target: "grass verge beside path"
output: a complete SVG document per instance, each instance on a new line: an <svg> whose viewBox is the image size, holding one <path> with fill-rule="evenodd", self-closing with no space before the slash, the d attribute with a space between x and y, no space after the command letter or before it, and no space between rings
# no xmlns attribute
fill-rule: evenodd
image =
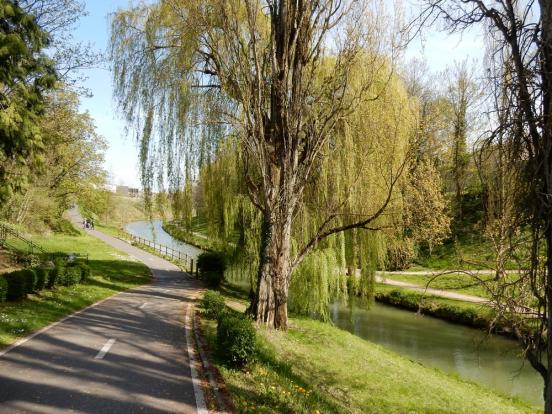
<svg viewBox="0 0 552 414"><path fill-rule="evenodd" d="M290 327L287 332L273 331L258 327L260 350L256 361L243 370L227 369L215 360L239 413L278 413L283 412L306 413L529 413L541 412L525 402L500 395L479 385L456 378L435 369L428 368L328 324L304 318L290 318ZM211 349L215 349L216 322L203 320L202 330ZM239 298L228 296L230 290L224 290L228 302L235 305Z"/></svg>
<svg viewBox="0 0 552 414"><path fill-rule="evenodd" d="M0 304L0 348L15 342L20 337L25 336L72 313L121 291L147 283L150 279L150 271L145 265L132 259L127 255L114 249L98 239L85 234L77 236L53 235L45 237L33 237L33 240L49 251L88 253L92 276L87 282L69 287L59 287L54 290L43 290L39 294L29 295L27 300L19 302L7 302Z"/></svg>

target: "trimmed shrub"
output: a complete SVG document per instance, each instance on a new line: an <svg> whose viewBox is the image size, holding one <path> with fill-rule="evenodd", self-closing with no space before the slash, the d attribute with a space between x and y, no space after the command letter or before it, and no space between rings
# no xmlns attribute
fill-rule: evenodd
<svg viewBox="0 0 552 414"><path fill-rule="evenodd" d="M8 287L6 296L7 300L14 301L25 299L27 295L27 275L22 271L16 271L4 275L4 277L7 282Z"/></svg>
<svg viewBox="0 0 552 414"><path fill-rule="evenodd" d="M37 292L38 291L42 290L47 286L50 269L46 268L37 268L36 270L35 268L36 278L36 284L35 288Z"/></svg>
<svg viewBox="0 0 552 414"><path fill-rule="evenodd" d="M64 286L71 286L79 283L81 279L81 268L78 266L68 266L65 270L63 280L61 284Z"/></svg>
<svg viewBox="0 0 552 414"><path fill-rule="evenodd" d="M224 278L224 272L226 268L225 259L223 254L218 252L205 252L198 256L197 266L200 278L206 281L207 285L210 287L215 288L219 287Z"/></svg>
<svg viewBox="0 0 552 414"><path fill-rule="evenodd" d="M5 277L0 276L0 303L5 301L7 296L8 284L8 283Z"/></svg>
<svg viewBox="0 0 552 414"><path fill-rule="evenodd" d="M61 265L57 263L54 268L50 270L47 286L47 288L51 289L58 285L63 284L64 280L65 272L65 267Z"/></svg>
<svg viewBox="0 0 552 414"><path fill-rule="evenodd" d="M80 263L79 266L81 272L81 276L80 281L83 282L87 280L88 280L91 275L91 270L89 265L84 263Z"/></svg>
<svg viewBox="0 0 552 414"><path fill-rule="evenodd" d="M25 286L27 294L28 293L32 293L36 291L37 280L37 276L34 270L32 269L24 269L19 271L23 273L23 274L26 280Z"/></svg>
<svg viewBox="0 0 552 414"><path fill-rule="evenodd" d="M201 306L204 310L203 314L206 318L211 319L217 319L221 316L225 309L225 304L224 297L218 292L211 290L205 291L205 293L201 301Z"/></svg>
<svg viewBox="0 0 552 414"><path fill-rule="evenodd" d="M234 367L241 367L248 363L252 358L255 352L256 347L255 343L256 339L256 334L255 329L252 324L251 320L246 318L227 313L223 313L218 321L217 332L217 352L221 359L227 364Z"/></svg>

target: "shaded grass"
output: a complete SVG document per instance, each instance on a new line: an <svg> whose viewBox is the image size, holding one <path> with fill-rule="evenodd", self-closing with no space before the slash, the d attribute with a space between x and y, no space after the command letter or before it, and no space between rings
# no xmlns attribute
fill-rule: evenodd
<svg viewBox="0 0 552 414"><path fill-rule="evenodd" d="M539 411L520 400L508 398L478 385L421 365L328 324L304 318L290 318L290 326L287 332L276 331L258 328L258 338L259 352L256 361L243 370L230 370L215 361L235 402L238 412L245 413L406 413L527 413ZM202 328L211 349L215 349L216 322L204 320ZM227 303L241 302L244 296L228 297Z"/></svg>
<svg viewBox="0 0 552 414"><path fill-rule="evenodd" d="M435 270L458 269L492 269L495 265L495 252L492 244L489 240L485 240L480 234L474 231L473 233L463 235L455 240L450 240L432 250L431 256L426 252L421 252L414 260L412 265L408 270L424 270L431 269ZM517 270L519 265L514 262L506 263L506 269Z"/></svg>
<svg viewBox="0 0 552 414"><path fill-rule="evenodd" d="M150 273L146 266L139 262L133 261L129 256L116 250L99 240L85 234L79 236L57 235L32 238L50 251L88 253L92 276L84 283L69 287L59 287L54 290L44 290L38 294L29 295L27 299L20 302L8 302L0 304L0 346L6 346L23 336L27 335L74 312L121 291L147 283L150 279Z"/></svg>
<svg viewBox="0 0 552 414"><path fill-rule="evenodd" d="M494 285L494 274L479 274L474 277L464 273L454 273L439 275L400 274L399 274L395 273L385 276L389 279L401 281L416 284L425 287L454 291L460 293L482 297L489 297L489 291L485 286L492 288ZM518 276L511 274L505 275L509 279L514 280Z"/></svg>

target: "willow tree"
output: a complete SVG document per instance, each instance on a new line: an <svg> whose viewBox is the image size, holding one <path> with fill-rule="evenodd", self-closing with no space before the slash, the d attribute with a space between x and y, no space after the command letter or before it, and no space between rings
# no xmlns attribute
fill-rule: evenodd
<svg viewBox="0 0 552 414"><path fill-rule="evenodd" d="M339 201L304 242L292 252L292 225L305 209L305 190L319 163L332 156L332 140L341 125L340 121L366 100L376 100L387 83L375 82L374 72L389 71L389 65L380 58L389 52L389 45L376 33L386 33L389 28L377 20L363 1L342 2L338 0L306 1L269 0L161 0L156 3L115 13L112 26L111 49L117 97L121 108L137 132L142 146L143 177L148 185L152 167L161 165L159 154L174 155L166 150L182 142L193 153L212 123L225 122L238 138L244 167L244 179L250 201L258 210L262 218L259 252L259 266L253 308L257 320L279 329L287 329L288 291L292 272L321 241L339 232L356 228L367 228L383 214L402 170L399 165L386 180L387 192L380 204L367 214L360 214L347 208L347 197ZM351 87L351 72L360 60L377 69L357 74L358 87ZM198 110L199 101L217 95L217 104L203 106Z"/></svg>

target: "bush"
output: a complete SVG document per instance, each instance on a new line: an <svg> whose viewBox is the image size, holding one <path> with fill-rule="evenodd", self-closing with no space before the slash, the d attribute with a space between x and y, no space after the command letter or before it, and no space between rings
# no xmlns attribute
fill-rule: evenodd
<svg viewBox="0 0 552 414"><path fill-rule="evenodd" d="M250 319L226 313L223 313L218 321L217 332L217 350L218 354L223 361L229 365L235 367L241 367L248 363L252 358L255 352L255 345L256 333L254 328Z"/></svg>
<svg viewBox="0 0 552 414"><path fill-rule="evenodd" d="M409 268L415 256L415 252L413 243L410 239L406 238L405 240L397 241L398 240L390 241L387 246L386 261L386 269L392 271L403 270Z"/></svg>
<svg viewBox="0 0 552 414"><path fill-rule="evenodd" d="M32 293L36 291L37 280L37 276L34 270L32 269L25 269L19 271L23 273L23 274L26 281L25 286L27 293Z"/></svg>
<svg viewBox="0 0 552 414"><path fill-rule="evenodd" d="M58 262L54 267L54 268L50 270L47 286L47 288L51 289L58 285L63 284L64 282L65 271L65 267L63 266Z"/></svg>
<svg viewBox="0 0 552 414"><path fill-rule="evenodd" d="M224 254L217 252L205 252L198 256L197 266L200 278L206 281L208 286L216 289L221 283L224 278L224 272L226 267L225 263Z"/></svg>
<svg viewBox="0 0 552 414"><path fill-rule="evenodd" d="M79 283L81 279L81 268L78 266L70 266L65 269L64 277L61 283L64 286L71 286Z"/></svg>
<svg viewBox="0 0 552 414"><path fill-rule="evenodd" d="M48 282L48 274L49 276L50 269L46 268L37 268L36 270L35 268L36 280L36 285L35 287L36 291L40 291L44 289L47 286Z"/></svg>
<svg viewBox="0 0 552 414"><path fill-rule="evenodd" d="M7 300L15 301L20 300L26 298L27 292L27 275L22 271L16 271L3 275L7 283L7 292L6 296Z"/></svg>
<svg viewBox="0 0 552 414"><path fill-rule="evenodd" d="M84 263L80 263L79 266L81 274L80 281L83 282L89 279L89 278L91 274L91 270L89 265Z"/></svg>
<svg viewBox="0 0 552 414"><path fill-rule="evenodd" d="M218 292L209 290L205 292L205 293L201 301L201 306L204 310L204 316L209 319L217 319L221 316L225 309L225 304L224 297Z"/></svg>
<svg viewBox="0 0 552 414"><path fill-rule="evenodd" d="M8 283L5 277L0 276L0 303L5 301L7 296L8 284Z"/></svg>

